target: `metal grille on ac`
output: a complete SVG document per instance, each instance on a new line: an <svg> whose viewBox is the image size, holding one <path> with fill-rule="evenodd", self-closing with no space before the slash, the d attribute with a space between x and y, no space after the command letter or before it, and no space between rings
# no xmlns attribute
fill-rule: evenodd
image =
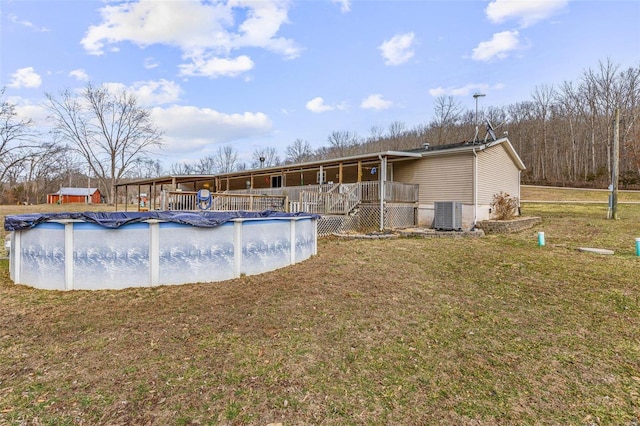
<svg viewBox="0 0 640 426"><path fill-rule="evenodd" d="M462 226L461 227L462 206L460 202L434 202L434 228L441 230L460 230Z"/></svg>

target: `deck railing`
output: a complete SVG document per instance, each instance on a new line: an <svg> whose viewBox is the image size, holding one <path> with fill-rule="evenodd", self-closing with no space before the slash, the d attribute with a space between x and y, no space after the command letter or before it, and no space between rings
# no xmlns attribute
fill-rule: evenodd
<svg viewBox="0 0 640 426"><path fill-rule="evenodd" d="M349 214L359 203L355 189L352 189L345 192L337 191L325 192L305 191L301 192L300 202L296 203L292 203L292 210L302 211L321 214Z"/></svg>
<svg viewBox="0 0 640 426"><path fill-rule="evenodd" d="M261 211L265 210L284 211L288 211L288 197L283 195L242 194L230 193L213 193L211 207L206 210L219 211L234 211L238 210L251 211ZM161 210L202 210L197 201L197 192L189 191L163 191L161 198Z"/></svg>
<svg viewBox="0 0 640 426"><path fill-rule="evenodd" d="M378 203L380 199L380 183L376 181L347 184L329 184L231 191L223 193L212 193L213 199L210 210L240 210L253 211L272 210L297 212L301 211L320 214L349 214L361 203ZM197 202L197 192L185 191L163 191L161 199L161 210L199 210ZM385 182L385 201L391 203L418 203L418 185L395 182Z"/></svg>
<svg viewBox="0 0 640 426"><path fill-rule="evenodd" d="M409 184L397 182L385 182L385 202L407 203L418 202L419 186L416 184ZM380 183L376 181L358 183L358 198L363 202L380 202Z"/></svg>

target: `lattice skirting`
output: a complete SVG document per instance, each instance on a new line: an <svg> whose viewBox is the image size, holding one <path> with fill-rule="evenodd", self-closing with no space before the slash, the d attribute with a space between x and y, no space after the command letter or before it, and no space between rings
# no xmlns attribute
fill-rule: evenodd
<svg viewBox="0 0 640 426"><path fill-rule="evenodd" d="M362 204L350 215L323 215L318 222L318 236L327 236L336 233L347 233L351 232L364 233L378 231L380 227L380 204ZM384 229L392 229L415 227L417 218L417 208L416 204L387 203L385 206L384 219Z"/></svg>

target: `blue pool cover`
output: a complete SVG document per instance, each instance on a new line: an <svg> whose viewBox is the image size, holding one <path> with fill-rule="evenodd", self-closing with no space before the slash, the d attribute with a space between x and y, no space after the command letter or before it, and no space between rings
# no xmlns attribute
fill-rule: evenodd
<svg viewBox="0 0 640 426"><path fill-rule="evenodd" d="M319 218L319 215L300 212L296 213L287 213L268 210L258 212L239 211L219 212L156 211L144 212L91 212L41 213L14 215L5 216L4 227L6 231L15 231L33 228L43 222L74 219L89 222L108 228L115 229L127 224L153 219L169 222L184 224L199 227L215 227L234 219L275 218L302 217Z"/></svg>

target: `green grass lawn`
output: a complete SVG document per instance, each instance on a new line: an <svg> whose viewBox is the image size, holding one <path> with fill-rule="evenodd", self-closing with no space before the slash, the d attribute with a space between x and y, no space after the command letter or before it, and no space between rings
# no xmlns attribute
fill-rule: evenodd
<svg viewBox="0 0 640 426"><path fill-rule="evenodd" d="M318 255L299 264L269 273L218 283L111 291L51 292L13 285L8 278L8 262L0 260L0 424L160 424L423 424L516 425L527 424L638 425L640 417L640 257L635 256L634 239L640 236L640 205L621 205L619 220L606 220L606 206L591 204L523 204L523 215L542 217L542 223L529 230L474 239L319 240ZM611 248L616 254L607 256L578 252L577 247ZM545 231L547 246L537 247L536 232Z"/></svg>

